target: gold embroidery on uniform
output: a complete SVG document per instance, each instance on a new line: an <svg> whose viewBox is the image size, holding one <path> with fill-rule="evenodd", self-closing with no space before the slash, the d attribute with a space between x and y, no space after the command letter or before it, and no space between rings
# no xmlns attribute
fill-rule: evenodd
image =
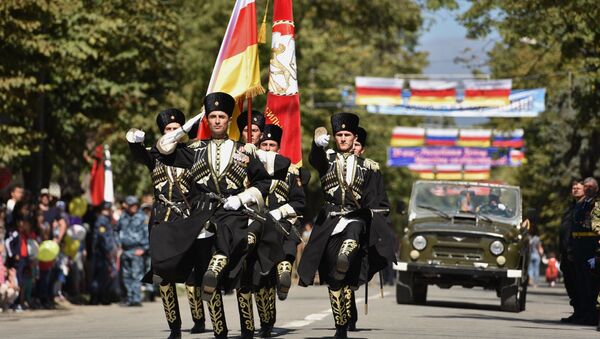
<svg viewBox="0 0 600 339"><path fill-rule="evenodd" d="M332 311L334 319L336 325L345 326L348 320L348 315L346 311L346 306L343 288L336 291L329 289L329 294Z"/></svg>
<svg viewBox="0 0 600 339"><path fill-rule="evenodd" d="M358 246L357 240L347 239L343 241L343 242L340 249L339 254L345 254L343 255L349 256Z"/></svg>
<svg viewBox="0 0 600 339"><path fill-rule="evenodd" d="M254 324L252 306L252 295L250 292L246 293L242 293L238 292L238 304L240 312L240 316L243 318L245 329L249 331L254 331Z"/></svg>
<svg viewBox="0 0 600 339"><path fill-rule="evenodd" d="M175 295L174 286L171 284L165 286L161 285L159 286L161 297L163 304L163 306L168 323L174 323L177 319L175 300L176 296Z"/></svg>
<svg viewBox="0 0 600 339"><path fill-rule="evenodd" d="M349 319L352 317L351 310L351 301L352 299L353 293L349 286L347 286L343 288L345 300L346 308L346 312L348 316L348 320Z"/></svg>
<svg viewBox="0 0 600 339"><path fill-rule="evenodd" d="M212 297L208 304L209 313L210 315L214 333L220 335L224 330L224 324L223 320L224 316L223 311L223 307L221 294L218 292L214 292Z"/></svg>
<svg viewBox="0 0 600 339"><path fill-rule="evenodd" d="M269 304L269 296L267 288L261 288L256 294L256 304L261 322L262 323L270 323L271 317L270 309Z"/></svg>
<svg viewBox="0 0 600 339"><path fill-rule="evenodd" d="M202 320L203 318L203 311L202 300L200 295L201 289L194 286L190 286L186 284L186 290L189 303L192 315L193 321Z"/></svg>

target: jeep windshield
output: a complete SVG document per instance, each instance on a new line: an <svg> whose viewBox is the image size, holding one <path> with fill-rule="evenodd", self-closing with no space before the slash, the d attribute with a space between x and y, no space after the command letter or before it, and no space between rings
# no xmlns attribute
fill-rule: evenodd
<svg viewBox="0 0 600 339"><path fill-rule="evenodd" d="M495 219L501 221L506 221L520 217L520 193L517 187L497 185L473 183L435 182L419 181L414 184L411 200L411 210L417 218L421 216L434 214L446 218L462 214L471 214L485 220Z"/></svg>

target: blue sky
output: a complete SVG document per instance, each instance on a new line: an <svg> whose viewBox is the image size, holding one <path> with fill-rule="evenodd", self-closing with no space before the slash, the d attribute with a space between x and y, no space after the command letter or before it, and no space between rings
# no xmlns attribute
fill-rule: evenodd
<svg viewBox="0 0 600 339"><path fill-rule="evenodd" d="M460 8L455 11L441 10L433 12L425 12L426 28L419 41L420 45L419 50L429 52L429 66L425 68L424 74L447 74L451 73L466 74L472 73L468 68L461 64L455 64L454 59L459 56L465 56L473 54L477 57L478 62L484 63L487 59L487 53L501 37L495 32L484 39L476 40L470 40L466 38L466 29L455 20L456 16L467 9L469 4L464 0L459 2ZM462 52L468 48L471 50L466 55ZM487 67L481 69L487 72Z"/></svg>

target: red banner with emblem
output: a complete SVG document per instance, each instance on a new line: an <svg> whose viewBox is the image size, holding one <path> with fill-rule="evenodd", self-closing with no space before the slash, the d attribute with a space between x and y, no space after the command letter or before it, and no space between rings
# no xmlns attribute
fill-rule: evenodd
<svg viewBox="0 0 600 339"><path fill-rule="evenodd" d="M280 154L289 158L293 164L301 165L302 159L300 109L297 76L297 68L295 52L295 34L292 8L293 0L275 0L274 4L271 54L267 102L264 115L268 123L280 126L283 131L281 143Z"/></svg>

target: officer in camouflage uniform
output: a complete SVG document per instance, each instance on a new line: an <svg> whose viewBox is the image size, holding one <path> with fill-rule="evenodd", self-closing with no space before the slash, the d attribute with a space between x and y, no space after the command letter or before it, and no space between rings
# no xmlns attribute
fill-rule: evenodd
<svg viewBox="0 0 600 339"><path fill-rule="evenodd" d="M353 149L359 123L359 117L351 113L339 113L332 116L331 122L337 150L329 157L325 150L330 138L324 127L317 128L308 161L319 173L325 198L325 203L319 214L298 268L300 286L312 285L317 268L321 282L329 285L329 296L336 328L335 338L347 338L348 318L345 287L357 288L360 283L361 267L365 252L369 247L370 225L373 211L381 205L377 191L377 183L373 181L375 170L372 163L354 155Z"/></svg>
<svg viewBox="0 0 600 339"><path fill-rule="evenodd" d="M127 211L122 214L118 222L119 236L122 251L121 258L121 264L123 275L123 279L127 294L127 306L142 306L141 301L141 283L144 273L144 260L143 255L148 249L148 229L145 216L143 212L139 210L139 200L134 196L128 196L125 201L127 205Z"/></svg>
<svg viewBox="0 0 600 339"><path fill-rule="evenodd" d="M93 305L102 304L110 304L115 294L113 288L115 280L117 276L116 267L116 259L118 244L117 236L113 230L111 218L111 212L112 204L109 202L103 202L101 206L101 213L95 221L92 242L92 251L91 255L92 261L92 279L90 289L91 299L89 303Z"/></svg>
<svg viewBox="0 0 600 339"><path fill-rule="evenodd" d="M197 239L181 248L172 245L168 246L180 254L173 261L165 260L160 263L151 262L153 267L144 278L144 282L151 283L153 274L160 280L159 289L166 318L171 332L169 338L181 338L181 319L175 283L185 282L186 292L194 325L190 330L192 334L205 332L205 313L201 293L202 276L206 270L214 247L214 238L210 232L201 228L202 221L197 222L192 210L197 199L192 173L187 169L168 166L159 160L163 157L155 146L147 150L143 145L144 135L142 131L132 129L126 134L130 150L135 160L143 164L150 170L154 189L154 202L148 228L151 234L154 229L161 229L161 232L168 232L170 236L178 236L174 233L188 234L188 239ZM157 127L162 134L179 129L185 122L184 114L176 109L168 109L159 113L156 118ZM164 244L150 244L150 254L161 250ZM222 311L222 307L217 306L213 308L209 307L209 311L216 314ZM186 143L180 143L175 146L181 149L187 147ZM166 236L162 238L165 245L170 237ZM178 244L181 242L174 241L170 244ZM172 266L164 270L163 266Z"/></svg>

